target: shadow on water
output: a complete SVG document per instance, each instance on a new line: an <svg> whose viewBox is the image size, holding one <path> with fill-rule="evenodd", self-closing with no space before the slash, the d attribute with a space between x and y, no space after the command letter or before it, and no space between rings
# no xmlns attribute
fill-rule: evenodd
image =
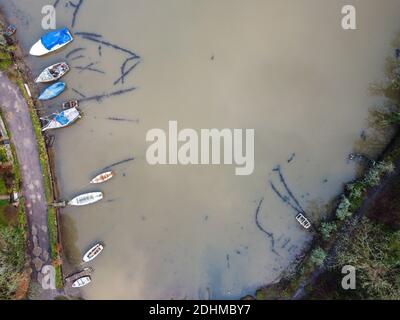
<svg viewBox="0 0 400 320"><path fill-rule="evenodd" d="M67 215L60 215L61 225L62 241L64 258L64 262L63 266L69 269L64 271L70 271L76 266L80 264L81 254L79 249L76 244L78 239L78 231L76 225L76 223L73 218Z"/></svg>

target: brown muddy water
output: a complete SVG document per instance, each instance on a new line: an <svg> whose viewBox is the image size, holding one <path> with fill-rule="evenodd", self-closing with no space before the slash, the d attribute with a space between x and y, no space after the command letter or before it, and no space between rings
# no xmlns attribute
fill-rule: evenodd
<svg viewBox="0 0 400 320"><path fill-rule="evenodd" d="M384 57L390 54L390 43L399 28L400 1L351 1L357 8L357 31L344 31L340 25L342 1L255 1L222 0L216 1L152 0L130 1L84 0L72 26L74 8L69 1L59 0L57 4L57 27L68 26L74 33L89 32L101 35L95 38L130 50L141 57L128 62L126 69L141 61L122 83L113 84L120 76L122 64L131 54L78 36L68 48L46 58L28 58L33 70L37 74L42 68L66 57L73 49L84 48L67 57L73 69L65 78L69 89L60 98L45 104L49 114L59 109L59 103L64 99L86 97L136 87L135 91L98 101L94 100L83 103L84 118L72 127L55 132L59 180L63 196L68 199L84 191L103 191L106 199L90 207L63 209L64 250L71 262L78 270L80 255L97 240L105 242L106 250L91 264L95 270L92 284L84 289L85 298L144 298L236 298L253 293L258 286L274 281L311 239L310 232L302 230L295 220L295 211L281 200L271 188L270 181L283 193L284 188L274 167L280 165L286 182L314 223L326 213L325 205L341 190L342 183L354 177L354 164L347 162L347 157L366 124L367 110L377 102L368 92L370 82L383 79ZM167 129L169 120L177 120L180 128L255 128L255 170L251 176L234 176L234 166L149 166L145 160L147 131L153 128ZM18 36L26 53L41 33L42 6L52 1L0 0L10 19L19 27ZM118 176L106 184L93 188L88 185L89 179L103 168L131 157L136 159L113 167ZM76 69L92 63L91 70ZM131 121L109 120L110 117Z"/></svg>

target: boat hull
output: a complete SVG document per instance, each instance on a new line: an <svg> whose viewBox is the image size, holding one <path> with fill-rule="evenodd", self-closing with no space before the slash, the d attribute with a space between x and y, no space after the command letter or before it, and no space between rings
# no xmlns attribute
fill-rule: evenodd
<svg viewBox="0 0 400 320"><path fill-rule="evenodd" d="M101 192L95 192L91 193L80 195L74 198L70 201L68 203L69 205L74 206L83 206L96 203L97 202L103 199L103 193Z"/></svg>
<svg viewBox="0 0 400 320"><path fill-rule="evenodd" d="M45 89L40 95L38 99L44 101L52 99L60 95L65 89L65 83L61 82L59 82Z"/></svg>
<svg viewBox="0 0 400 320"><path fill-rule="evenodd" d="M43 56L50 53L58 50L67 45L71 42L73 41L73 37L67 29L65 29L66 35L68 36L68 40L63 43L59 44L55 44L55 45L51 47L51 49L46 48L42 41L42 38L37 41L31 48L29 53L33 56Z"/></svg>
<svg viewBox="0 0 400 320"><path fill-rule="evenodd" d="M114 172L110 171L108 171L100 174L94 178L89 182L92 184L98 184L106 182L114 177Z"/></svg>
<svg viewBox="0 0 400 320"><path fill-rule="evenodd" d="M74 281L74 284L73 282L72 287L77 288L78 288L88 285L90 282L91 284L91 278L90 276L86 276L81 278L80 278Z"/></svg>
<svg viewBox="0 0 400 320"><path fill-rule="evenodd" d="M46 126L42 128L42 132L49 130L58 129L66 127L71 125L81 117L78 109L74 108L70 108L61 112L49 122ZM62 117L66 122L62 123L58 121L58 117Z"/></svg>
<svg viewBox="0 0 400 320"><path fill-rule="evenodd" d="M59 80L60 79L67 73L70 69L67 63L63 62L61 62L48 67L44 70L41 73L35 80L36 83L46 83ZM55 77L51 75L50 70L55 68L58 66L63 66L64 68L60 71L59 75Z"/></svg>
<svg viewBox="0 0 400 320"><path fill-rule="evenodd" d="M83 262L89 262L93 260L103 251L104 247L102 244L97 244L90 249L87 252L83 257ZM94 252L94 254L91 253Z"/></svg>

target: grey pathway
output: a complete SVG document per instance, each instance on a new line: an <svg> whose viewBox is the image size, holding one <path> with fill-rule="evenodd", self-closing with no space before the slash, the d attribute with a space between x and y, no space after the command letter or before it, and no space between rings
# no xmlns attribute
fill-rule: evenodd
<svg viewBox="0 0 400 320"><path fill-rule="evenodd" d="M33 272L32 273L32 278L40 283L41 277L40 271L44 265L50 264L49 247L49 241L47 225L47 206L44 191L43 178L40 165L38 149L28 107L17 85L10 82L6 74L0 71L0 105L3 113L3 117L10 131L11 140L15 147L17 156L20 165L22 180L22 193L25 199L26 214L29 230L28 248L30 253Z"/></svg>

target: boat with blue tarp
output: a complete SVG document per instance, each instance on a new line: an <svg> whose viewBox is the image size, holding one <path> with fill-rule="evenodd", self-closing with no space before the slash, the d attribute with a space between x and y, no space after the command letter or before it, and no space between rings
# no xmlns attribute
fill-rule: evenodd
<svg viewBox="0 0 400 320"><path fill-rule="evenodd" d="M75 121L81 117L79 110L76 108L69 108L71 109L64 110L53 117L42 129L43 132L48 130L55 129L63 128L70 125L75 122Z"/></svg>
<svg viewBox="0 0 400 320"><path fill-rule="evenodd" d="M63 28L61 29L55 30L47 33L41 37L39 41L38 41L32 46L30 50L30 54L34 56L42 56L49 53L53 52L63 47L74 40L68 28Z"/></svg>

